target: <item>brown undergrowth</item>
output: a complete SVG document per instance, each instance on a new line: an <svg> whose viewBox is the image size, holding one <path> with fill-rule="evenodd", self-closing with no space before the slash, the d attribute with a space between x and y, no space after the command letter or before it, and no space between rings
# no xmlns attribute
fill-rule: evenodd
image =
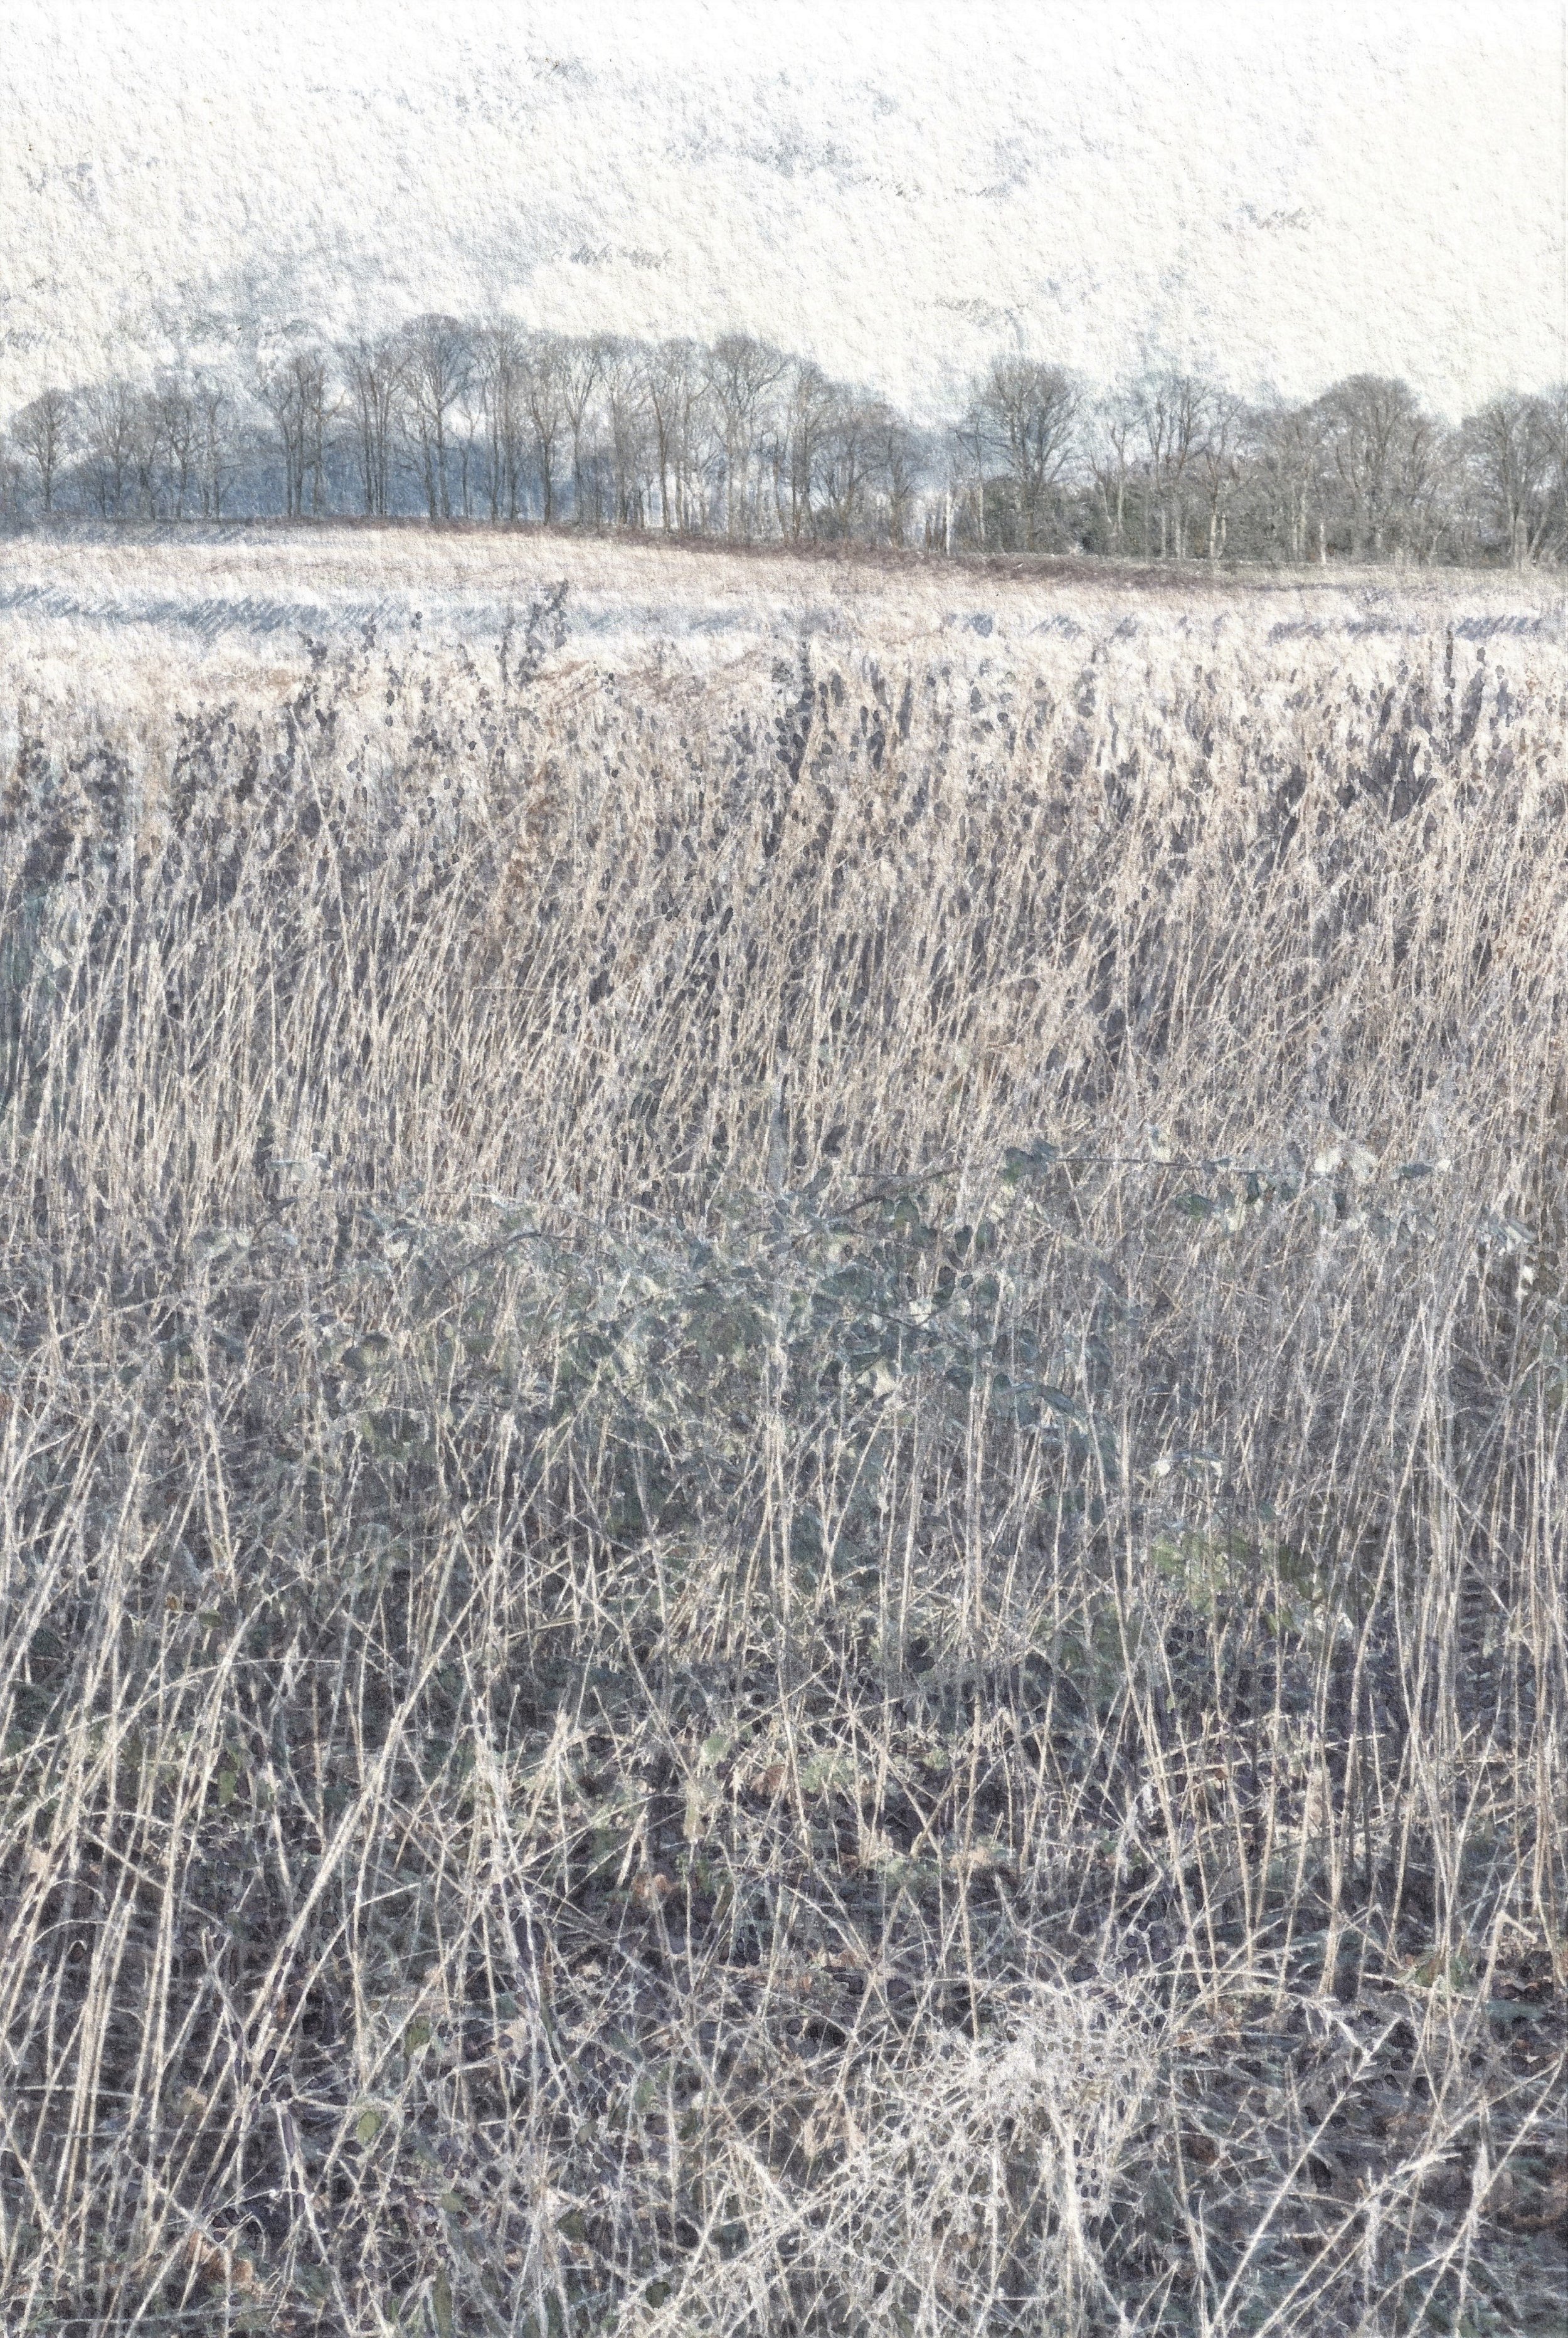
<svg viewBox="0 0 1568 2338"><path fill-rule="evenodd" d="M493 653L331 653L275 709L217 705L154 732L21 693L5 768L0 892L1 2299L7 2330L737 2333L1548 2332L1563 2305L1563 1229L1564 702L1560 659L1506 667L1438 634L1354 675L1325 646L1085 661L1066 678L807 653L722 678L557 666L558 605Z"/></svg>

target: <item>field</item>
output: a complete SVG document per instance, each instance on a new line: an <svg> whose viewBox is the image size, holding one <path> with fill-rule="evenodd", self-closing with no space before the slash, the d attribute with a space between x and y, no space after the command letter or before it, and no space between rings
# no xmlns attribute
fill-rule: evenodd
<svg viewBox="0 0 1568 2338"><path fill-rule="evenodd" d="M0 2321L7 2332L605 2333L710 2338L1559 2332L1567 2300L1564 1460L1568 1439L1568 678L1561 602L1539 578L1011 575L962 565L804 563L555 537L235 531L0 544Z"/></svg>

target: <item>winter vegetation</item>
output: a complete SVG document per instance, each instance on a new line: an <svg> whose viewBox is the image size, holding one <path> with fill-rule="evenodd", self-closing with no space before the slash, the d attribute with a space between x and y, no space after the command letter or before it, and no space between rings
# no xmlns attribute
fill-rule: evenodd
<svg viewBox="0 0 1568 2338"><path fill-rule="evenodd" d="M1363 385L1271 418L1143 384L1119 419L1064 384L1011 442L1001 367L957 434L931 442L766 354L549 346L423 322L383 349L290 355L247 401L198 380L37 404L13 425L13 499L99 520L0 544L0 2315L6 2330L705 2338L1282 2338L1557 2333L1563 2311L1568 1318L1568 666L1542 579L1345 569L1344 555L1555 558L1563 542L1560 402L1441 434L1395 401L1389 470L1362 466ZM1021 571L915 555L951 498L954 545L1329 560L1326 572ZM416 499L429 514L582 518L582 533L506 536L380 526ZM1543 457L1513 507L1483 487L1516 424ZM353 506L376 527L268 530L242 514ZM676 529L785 539L776 555L666 546ZM793 548L862 531L889 554L833 566Z"/></svg>
<svg viewBox="0 0 1568 2338"><path fill-rule="evenodd" d="M48 387L10 417L0 463L0 517L12 523L75 513L110 520L423 514L432 522L536 523L804 544L848 543L1169 560L1533 565L1560 562L1568 547L1568 387L1496 397L1455 427L1426 411L1404 381L1356 374L1307 401L1248 401L1215 381L1166 368L1103 392L1060 365L1021 354L996 357L948 420L917 425L881 396L829 378L819 365L740 333L650 344L603 334L584 338L430 313L335 348L301 324L201 362L182 359L76 387ZM199 346L199 319L174 338Z"/></svg>

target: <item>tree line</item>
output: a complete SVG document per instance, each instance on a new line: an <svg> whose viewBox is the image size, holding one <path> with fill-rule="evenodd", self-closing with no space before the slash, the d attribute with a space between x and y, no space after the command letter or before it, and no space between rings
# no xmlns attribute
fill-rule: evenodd
<svg viewBox="0 0 1568 2338"><path fill-rule="evenodd" d="M431 521L529 522L804 544L857 542L952 552L1077 553L1149 560L1491 562L1525 567L1568 555L1568 388L1498 396L1455 427L1428 412L1404 381L1357 373L1307 401L1248 401L1203 376L1161 368L1105 390L1049 360L999 355L972 383L962 410L943 425L916 426L883 396L831 378L817 363L745 334L648 343L606 334L577 337L429 312L383 334L335 344L299 329L247 365L176 365L41 392L13 415L0 442L0 519L13 525L75 516L114 521L422 515Z"/></svg>

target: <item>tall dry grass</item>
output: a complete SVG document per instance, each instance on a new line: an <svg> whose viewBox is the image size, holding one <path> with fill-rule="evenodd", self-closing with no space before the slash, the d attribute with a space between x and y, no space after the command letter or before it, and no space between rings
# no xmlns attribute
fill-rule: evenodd
<svg viewBox="0 0 1568 2338"><path fill-rule="evenodd" d="M1503 662L1435 633L1347 672L1334 648L1102 650L1057 677L818 652L725 677L554 670L548 610L495 653L326 653L284 703L121 723L22 691L5 777L0 891L0 1565L2 1568L0 2290L7 2330L779 2333L1546 2331L1563 2307L1564 1161L1564 671L1549 646Z"/></svg>

